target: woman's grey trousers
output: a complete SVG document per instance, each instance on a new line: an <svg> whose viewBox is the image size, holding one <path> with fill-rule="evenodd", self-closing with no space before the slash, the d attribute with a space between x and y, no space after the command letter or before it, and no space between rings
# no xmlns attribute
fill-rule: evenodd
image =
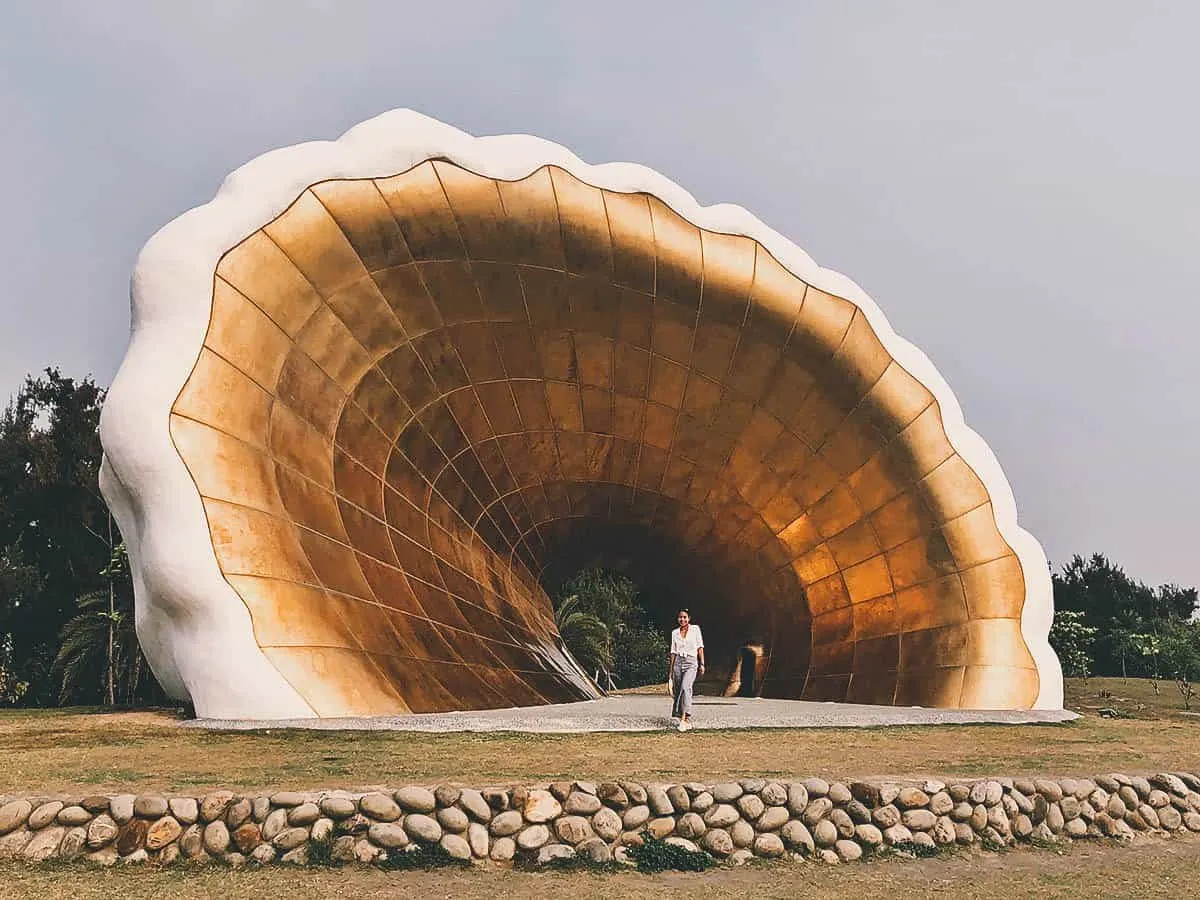
<svg viewBox="0 0 1200 900"><path fill-rule="evenodd" d="M692 707L693 688L698 668L698 661L696 657L676 655L674 659L674 667L672 673L672 678L674 690L673 717L690 716Z"/></svg>

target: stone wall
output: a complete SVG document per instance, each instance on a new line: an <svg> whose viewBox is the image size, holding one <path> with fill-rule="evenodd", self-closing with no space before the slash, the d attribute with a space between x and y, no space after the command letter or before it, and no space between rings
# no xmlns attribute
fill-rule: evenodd
<svg viewBox="0 0 1200 900"><path fill-rule="evenodd" d="M745 779L709 785L579 781L520 788L407 787L359 793L335 791L244 796L222 791L199 797L166 797L160 794L93 796L74 799L18 798L0 801L0 858L85 858L101 863L213 859L231 865L306 862L315 842L334 861L370 864L425 844L439 844L452 858L506 864L518 858L537 863L579 856L596 863L628 861L628 849L650 834L737 864L753 856L776 858L799 854L830 863L852 861L885 848L918 852L958 844L997 848L1017 842L1047 843L1090 838L1129 840L1138 832L1200 832L1200 777L1185 772L1144 777L1116 774L1078 779L1003 779L912 784Z"/></svg>

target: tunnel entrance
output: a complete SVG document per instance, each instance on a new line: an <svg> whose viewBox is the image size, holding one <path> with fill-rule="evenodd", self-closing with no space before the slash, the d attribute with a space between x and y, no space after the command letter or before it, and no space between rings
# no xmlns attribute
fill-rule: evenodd
<svg viewBox="0 0 1200 900"><path fill-rule="evenodd" d="M580 592L570 584L577 577L596 569L614 579L626 579L635 598L641 629L615 636L617 657L621 657L619 642L636 643L635 652L645 652L646 666L638 673L613 671L616 690L665 684L669 638L679 609L686 608L704 636L706 671L695 684L696 695L728 696L731 677L738 670L742 646L788 646L787 656L773 659L769 672L760 666L754 681L755 696L788 696L807 674L812 643L811 623L802 591L785 597L770 594L771 584L734 552L738 546L707 541L700 549L678 535L683 529L676 526L676 507L660 501L641 522L613 502L599 515L564 518L537 529L545 562L538 574L539 584L558 611L564 598ZM595 664L587 672L594 678Z"/></svg>

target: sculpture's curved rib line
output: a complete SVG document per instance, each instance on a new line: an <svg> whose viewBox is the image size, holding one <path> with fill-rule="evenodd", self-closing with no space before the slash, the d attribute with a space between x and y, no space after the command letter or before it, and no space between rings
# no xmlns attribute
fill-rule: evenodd
<svg viewBox="0 0 1200 900"><path fill-rule="evenodd" d="M286 649L255 637L265 625L248 611L245 588L236 591L214 548L219 523L206 513L205 498L172 435L172 414L194 374L214 316L214 275L224 255L276 220L313 185L345 179L387 179L433 159L495 181L520 181L550 165L584 184L608 192L649 195L702 232L749 237L803 283L856 306L890 358L933 395L948 443L984 486L999 534L1018 559L1025 589L1018 628L1036 669L1036 694L1020 704L1052 709L1062 706L1061 671L1046 639L1053 611L1046 559L1037 541L1019 526L1012 492L989 446L965 424L954 394L925 355L894 332L875 303L851 280L816 265L808 255L737 205L700 206L689 194L657 172L632 164L588 165L557 144L529 136L474 137L412 111L396 110L355 126L337 141L304 144L267 153L230 174L213 200L168 224L142 249L132 281L132 336L129 351L108 395L101 426L106 455L101 485L128 544L135 580L138 634L156 675L172 695L191 698L202 716L295 718L345 709L407 710L413 701L392 673L381 679L392 686L380 694L316 691L310 669L288 669ZM474 678L491 678L486 695L524 703L566 689L564 696L589 696L593 689L569 657L559 658L543 612L533 611L522 626L551 637L531 639L532 651L548 674L518 701L472 658L459 660ZM338 658L332 650L316 657L318 667ZM366 655L375 672L383 657ZM450 685L457 676L445 675L439 685Z"/></svg>

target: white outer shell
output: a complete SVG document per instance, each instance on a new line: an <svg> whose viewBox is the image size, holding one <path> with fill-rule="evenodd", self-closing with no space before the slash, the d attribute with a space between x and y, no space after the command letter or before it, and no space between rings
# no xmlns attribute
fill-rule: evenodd
<svg viewBox="0 0 1200 900"><path fill-rule="evenodd" d="M172 696L193 701L198 716L217 718L304 718L316 714L266 658L254 640L249 611L219 571L200 495L169 435L169 413L198 356L209 323L214 273L220 256L284 211L308 186L326 179L388 177L432 158L443 158L481 175L506 180L518 180L547 164L559 166L589 185L616 191L652 193L697 227L756 239L799 279L858 305L891 355L936 396L949 442L982 480L990 496L999 530L1018 555L1027 585L1021 629L1040 673L1040 689L1035 709L1060 709L1063 702L1061 668L1047 638L1054 611L1047 560L1038 541L1018 525L1013 493L991 449L964 421L960 407L948 384L923 352L895 333L876 303L849 278L817 265L804 251L737 205L704 206L659 172L629 162L589 165L558 144L528 135L476 137L408 109L388 112L355 126L335 142L309 142L266 153L229 174L213 200L180 216L156 233L141 251L131 280L132 332L128 352L108 394L100 425L105 455L100 484L128 546L135 587L137 634L155 675Z"/></svg>

